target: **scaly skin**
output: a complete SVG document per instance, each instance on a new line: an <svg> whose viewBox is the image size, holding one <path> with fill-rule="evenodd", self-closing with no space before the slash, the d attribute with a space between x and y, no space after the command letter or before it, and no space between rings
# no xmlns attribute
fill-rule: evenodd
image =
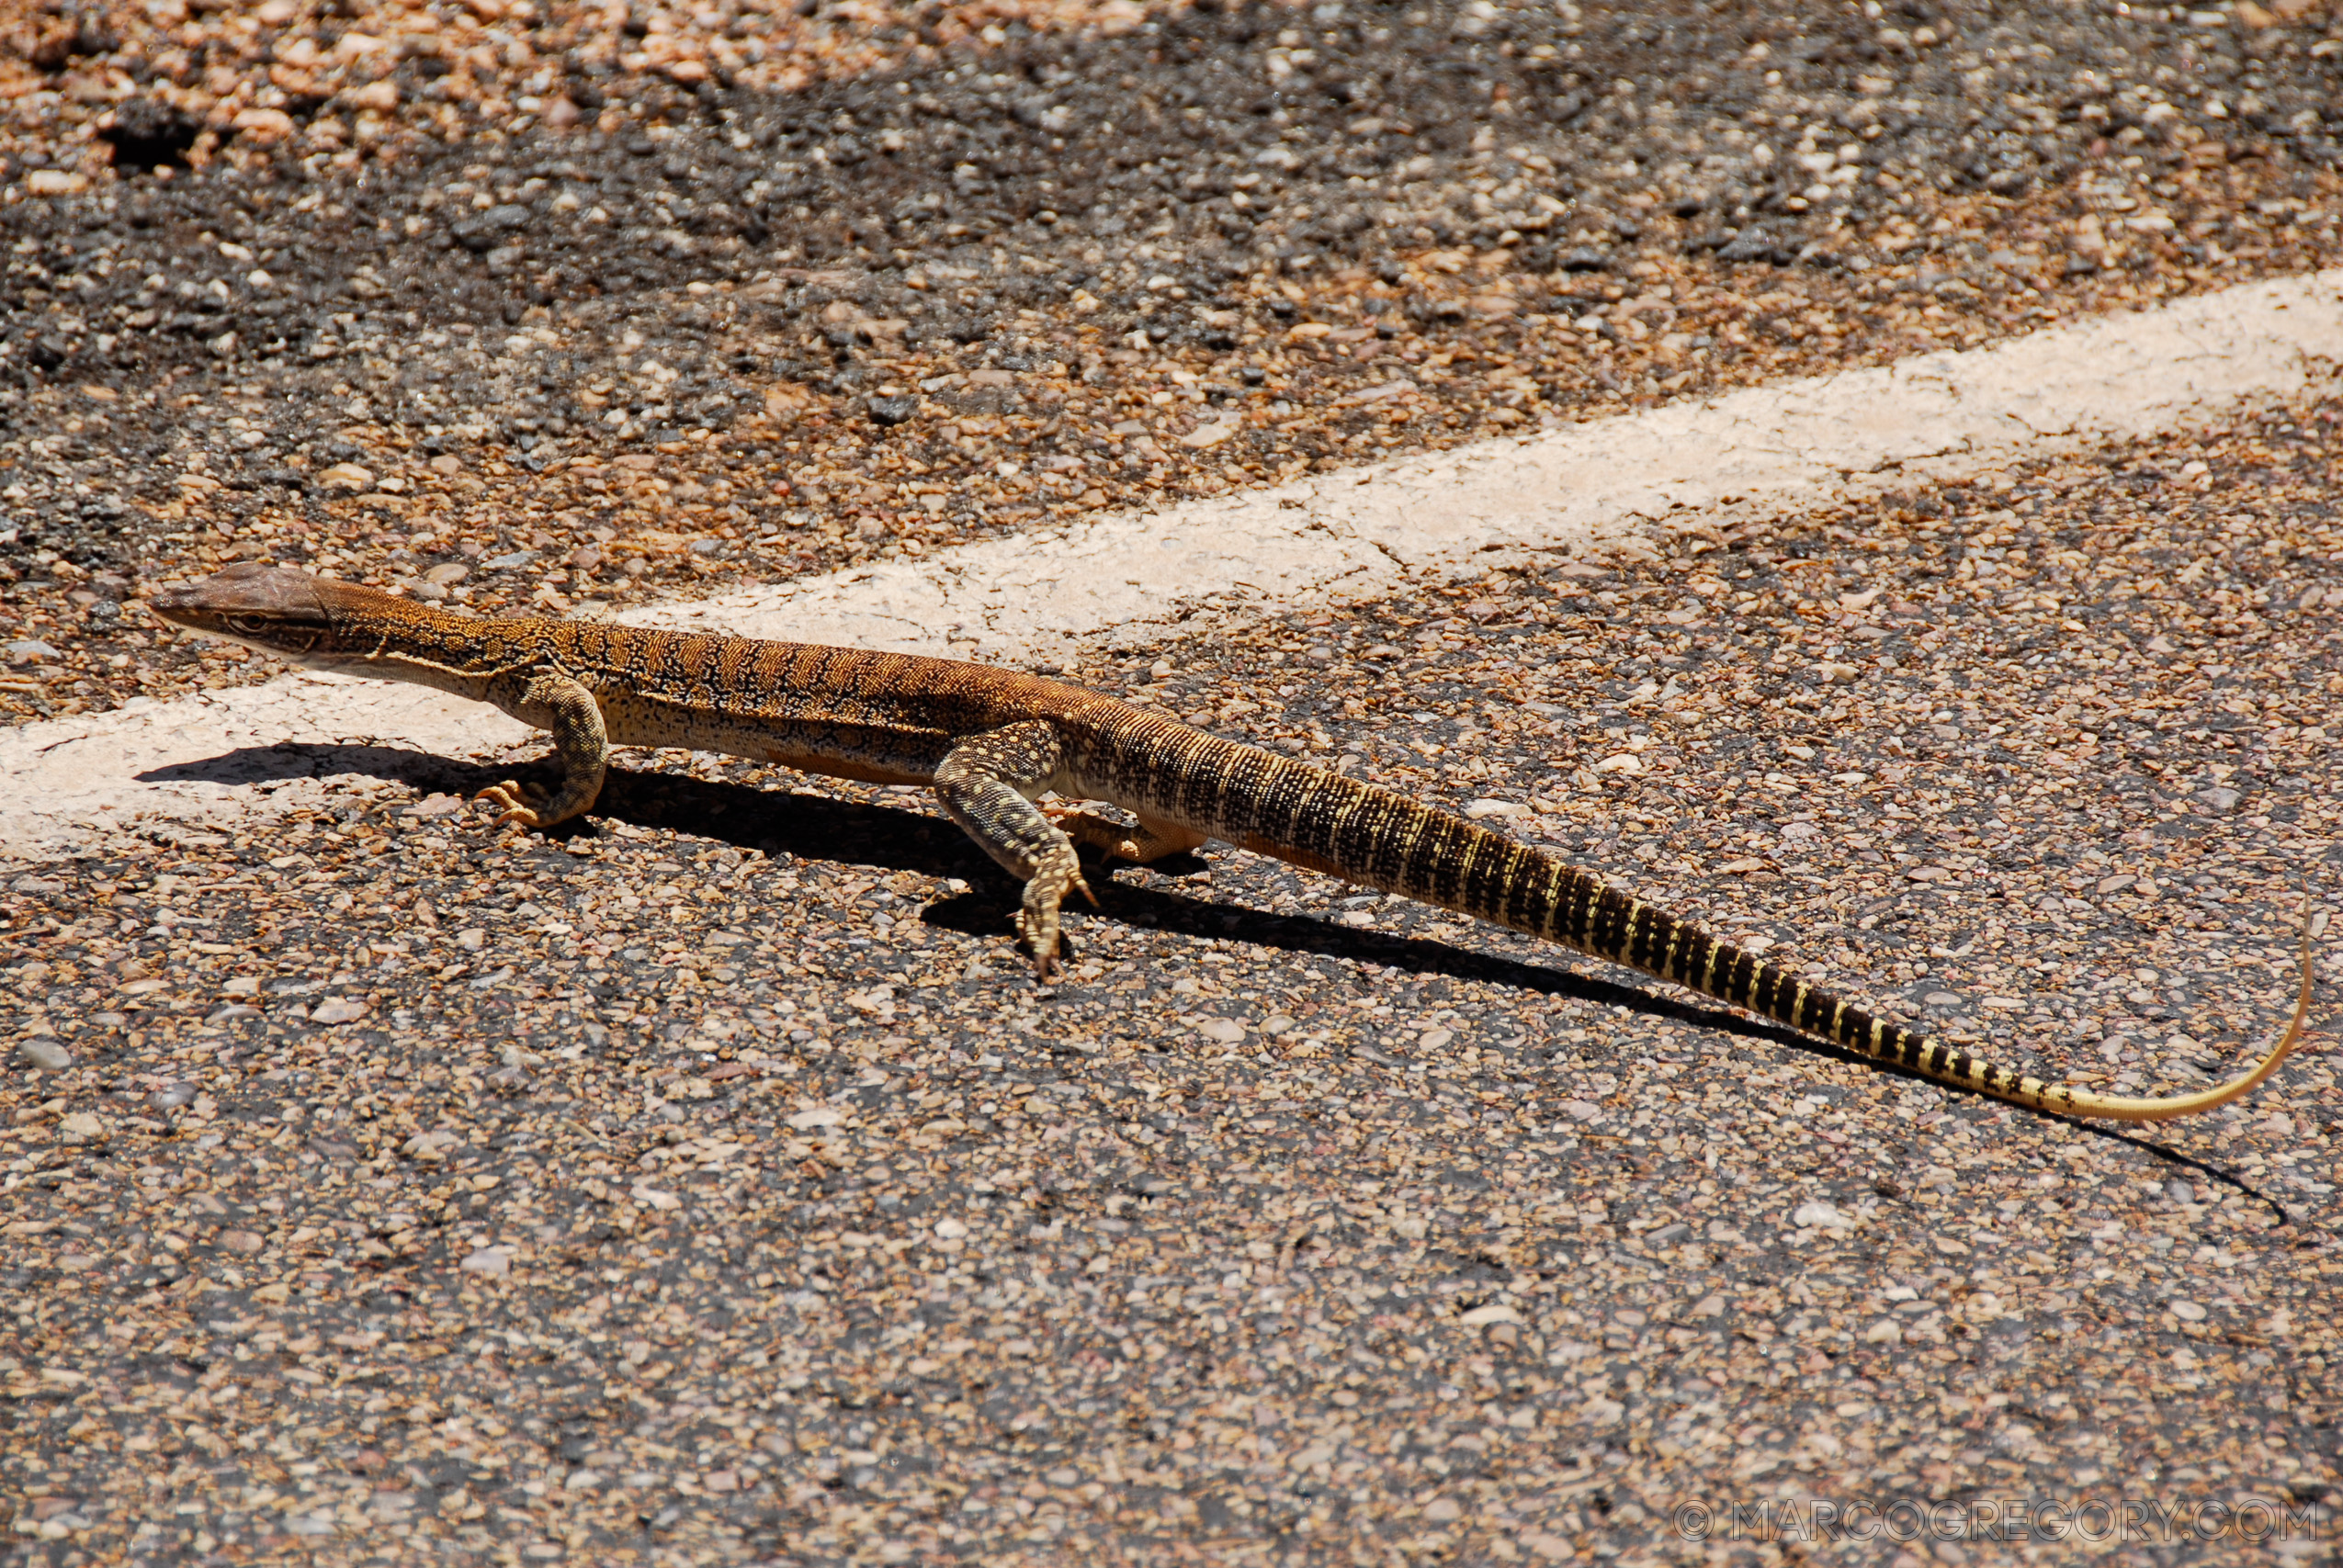
<svg viewBox="0 0 2343 1568"><path fill-rule="evenodd" d="M2209 1090L2156 1099L2100 1096L2002 1067L1869 1013L1569 864L1421 804L1066 683L976 664L898 654L540 619L481 620L289 570L243 566L157 597L153 606L165 620L317 668L416 682L490 704L551 734L566 767L562 787L540 805L510 783L483 793L504 808L499 820L549 827L593 808L611 745L693 748L867 782L932 784L951 818L1026 887L1018 925L1045 979L1055 963L1062 897L1082 884L1076 842L1143 863L1220 839L1262 854L1523 931L1685 987L1858 1055L1954 1087L2048 1112L2129 1121L2160 1120L2210 1109L2244 1095L2270 1074L2299 1042L2312 990L2306 910L2302 984L2291 1026L2249 1071ZM1070 800L1104 800L1136 816L1137 828L1034 798L1050 790Z"/></svg>

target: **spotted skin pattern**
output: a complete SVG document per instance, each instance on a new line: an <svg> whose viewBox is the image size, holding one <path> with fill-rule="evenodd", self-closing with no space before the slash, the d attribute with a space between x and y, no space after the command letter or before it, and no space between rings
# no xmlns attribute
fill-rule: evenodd
<svg viewBox="0 0 2343 1568"><path fill-rule="evenodd" d="M1579 869L1480 826L1396 795L1060 682L977 664L890 653L538 619L481 620L289 570L247 565L155 599L164 618L312 667L415 682L489 704L551 734L565 769L561 787L539 805L511 783L485 791L509 822L550 827L593 808L611 746L686 747L867 782L932 784L953 820L1025 887L1018 928L1047 978L1059 945L1059 907L1069 890L1086 896L1076 843L1143 863L1219 839L1266 856L1522 931L1687 987L1864 1057L1952 1087L2050 1112L2140 1122L2205 1111L2247 1092L2274 1070L2299 1039L2310 998L2307 924L2302 987L2290 1029L2251 1069L2210 1090L2158 1099L2108 1097L2019 1073L1875 1016ZM1036 804L1047 794L1115 806L1138 818L1134 828L1081 809Z"/></svg>

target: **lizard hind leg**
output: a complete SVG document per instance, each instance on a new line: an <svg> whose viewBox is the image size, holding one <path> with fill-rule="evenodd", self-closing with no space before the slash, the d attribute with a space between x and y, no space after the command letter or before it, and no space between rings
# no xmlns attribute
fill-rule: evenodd
<svg viewBox="0 0 2343 1568"><path fill-rule="evenodd" d="M1017 926L1045 982L1053 975L1059 943L1061 903L1068 890L1078 890L1096 902L1082 878L1074 842L1031 799L1060 769L1063 743L1055 728L1045 720L1028 720L963 739L947 753L934 773L936 791L948 814L998 863L1025 885Z"/></svg>
<svg viewBox="0 0 2343 1568"><path fill-rule="evenodd" d="M1043 807L1045 814L1077 844L1090 846L1106 854L1143 865L1203 847L1209 836L1138 813L1136 826L1128 827L1071 803Z"/></svg>

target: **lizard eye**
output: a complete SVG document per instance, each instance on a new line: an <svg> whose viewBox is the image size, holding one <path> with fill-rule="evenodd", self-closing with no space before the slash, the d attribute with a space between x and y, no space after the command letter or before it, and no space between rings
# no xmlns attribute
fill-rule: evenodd
<svg viewBox="0 0 2343 1568"><path fill-rule="evenodd" d="M259 616L244 615L228 617L228 626L231 630L243 635L257 635L266 630L267 624L265 618Z"/></svg>

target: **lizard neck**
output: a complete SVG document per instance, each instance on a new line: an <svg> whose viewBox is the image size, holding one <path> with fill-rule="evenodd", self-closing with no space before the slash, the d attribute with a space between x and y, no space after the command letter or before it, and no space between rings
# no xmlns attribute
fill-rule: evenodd
<svg viewBox="0 0 2343 1568"><path fill-rule="evenodd" d="M345 650L315 665L339 673L419 684L476 701L490 701L492 686L499 678L540 661L550 650L559 624L540 619L492 620L461 615L385 595L372 600L341 630Z"/></svg>

